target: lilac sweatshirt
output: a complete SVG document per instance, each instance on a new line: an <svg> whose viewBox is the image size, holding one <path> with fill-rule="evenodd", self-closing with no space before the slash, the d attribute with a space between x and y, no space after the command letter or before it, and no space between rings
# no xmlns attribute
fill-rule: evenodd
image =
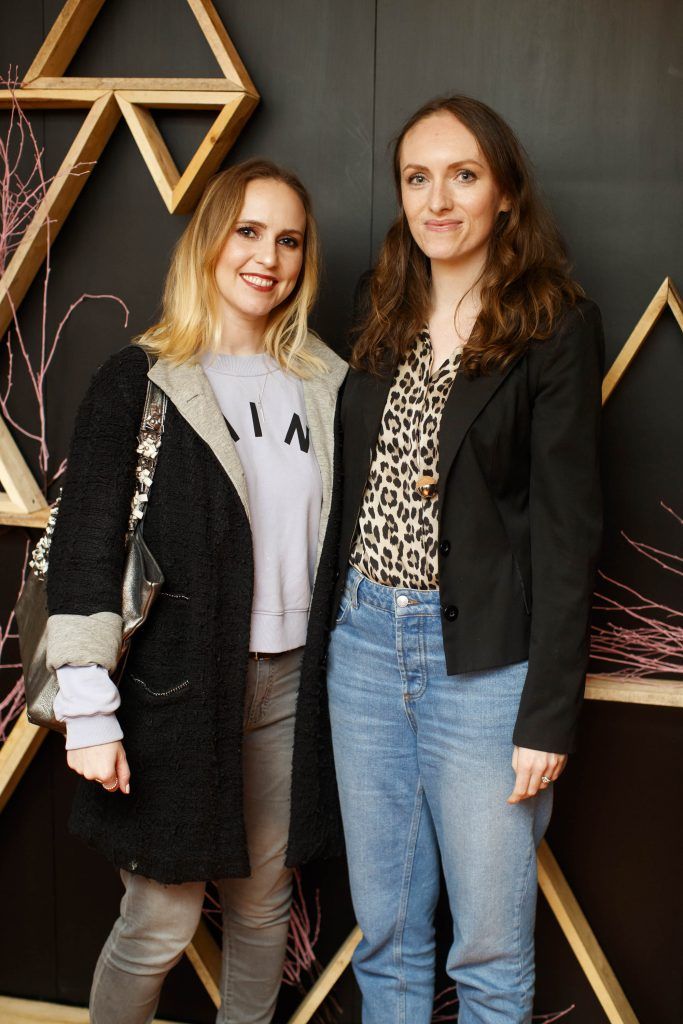
<svg viewBox="0 0 683 1024"><path fill-rule="evenodd" d="M255 577L251 624L250 650L275 654L304 645L316 555L322 496L322 481L307 426L302 381L283 372L275 360L264 354L252 356L208 355L202 364L232 436L245 473L251 521ZM59 690L55 703L55 716L67 725L67 750L118 740L124 737L115 713L120 703L119 692L104 668L96 665L76 667L67 665L58 669Z"/></svg>

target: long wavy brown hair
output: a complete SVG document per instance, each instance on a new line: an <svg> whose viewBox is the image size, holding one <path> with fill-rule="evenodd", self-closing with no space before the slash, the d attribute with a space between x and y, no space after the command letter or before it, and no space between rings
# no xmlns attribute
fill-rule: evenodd
<svg viewBox="0 0 683 1024"><path fill-rule="evenodd" d="M490 239L486 262L478 282L482 306L463 353L461 368L471 377L503 368L525 350L531 339L548 339L564 311L584 294L581 288L572 278L564 242L535 182L529 159L511 128L494 110L474 98L458 95L431 100L414 113L403 126L394 143L393 166L400 211L386 236L360 305L354 332L355 342L350 365L378 374L386 373L404 359L414 338L428 319L431 303L431 263L414 240L401 204L400 150L406 133L419 122L439 112L449 112L473 134L499 188L511 203L510 210L499 214Z"/></svg>

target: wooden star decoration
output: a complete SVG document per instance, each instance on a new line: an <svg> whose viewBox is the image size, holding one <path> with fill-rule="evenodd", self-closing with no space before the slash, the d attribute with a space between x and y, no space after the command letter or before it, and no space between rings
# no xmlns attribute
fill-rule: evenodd
<svg viewBox="0 0 683 1024"><path fill-rule="evenodd" d="M50 241L54 240L122 116L127 123L170 214L192 211L209 177L218 169L260 98L211 0L186 0L220 68L223 77L203 79L163 78L86 78L62 77L106 0L67 0L14 97L26 108L86 108L89 112L0 282L0 337L6 329L45 258L47 242L46 224L50 221ZM217 109L219 113L182 175L177 168L151 114L152 109ZM0 90L0 108L9 108L14 100L10 90Z"/></svg>

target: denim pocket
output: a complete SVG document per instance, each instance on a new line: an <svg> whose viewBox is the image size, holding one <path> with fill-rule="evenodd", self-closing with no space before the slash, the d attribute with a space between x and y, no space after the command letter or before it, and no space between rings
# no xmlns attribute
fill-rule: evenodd
<svg viewBox="0 0 683 1024"><path fill-rule="evenodd" d="M343 624L347 617L352 604L351 599L347 591L344 591L339 604L335 621L335 627Z"/></svg>

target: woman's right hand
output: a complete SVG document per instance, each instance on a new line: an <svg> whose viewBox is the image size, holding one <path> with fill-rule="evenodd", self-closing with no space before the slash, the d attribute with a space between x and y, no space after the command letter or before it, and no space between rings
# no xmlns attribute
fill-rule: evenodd
<svg viewBox="0 0 683 1024"><path fill-rule="evenodd" d="M100 783L109 792L114 792L118 790L125 794L130 794L130 772L123 744L118 740L113 742L75 749L67 751L67 762L68 766L86 779Z"/></svg>

